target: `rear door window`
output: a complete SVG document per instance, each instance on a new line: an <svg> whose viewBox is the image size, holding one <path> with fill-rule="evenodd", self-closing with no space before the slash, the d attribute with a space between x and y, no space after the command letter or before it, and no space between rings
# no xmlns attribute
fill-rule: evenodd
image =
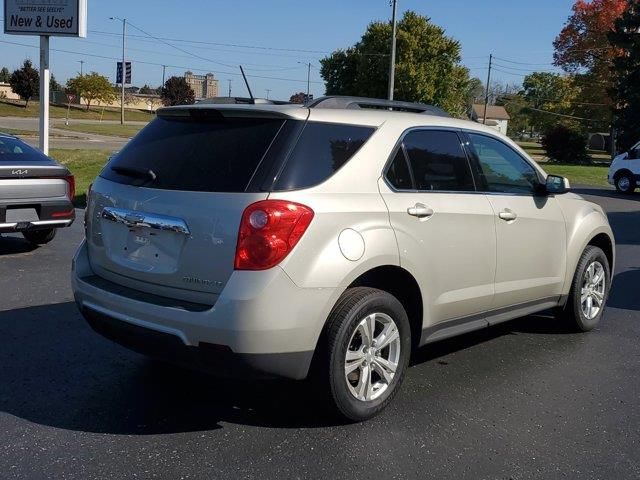
<svg viewBox="0 0 640 480"><path fill-rule="evenodd" d="M274 190L289 190L307 188L324 182L349 161L371 136L375 130L375 128L341 124L308 122L288 159L282 172L277 179Z"/></svg>
<svg viewBox="0 0 640 480"><path fill-rule="evenodd" d="M220 114L209 117L159 117L146 127L115 156L104 169L100 176L115 182L152 188L172 190L218 192L244 192L262 159L286 120L274 118L224 117Z"/></svg>
<svg viewBox="0 0 640 480"><path fill-rule="evenodd" d="M33 148L16 138L0 136L0 162L22 163L27 162L50 162L49 158L39 151Z"/></svg>
<svg viewBox="0 0 640 480"><path fill-rule="evenodd" d="M425 130L416 130L408 133L405 137L403 143L412 171L417 190L428 191L474 191L475 187L471 168L458 135L451 131Z"/></svg>

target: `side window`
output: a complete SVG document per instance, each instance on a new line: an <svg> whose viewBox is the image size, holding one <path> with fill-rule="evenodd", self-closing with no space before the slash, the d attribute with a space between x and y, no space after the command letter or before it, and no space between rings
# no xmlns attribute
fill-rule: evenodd
<svg viewBox="0 0 640 480"><path fill-rule="evenodd" d="M404 152L402 148L399 148L397 153L393 161L386 172L386 178L392 186L399 190L410 190L414 189L413 184Z"/></svg>
<svg viewBox="0 0 640 480"><path fill-rule="evenodd" d="M408 133L404 140L404 145L412 171L417 190L456 191L474 191L475 187L469 163L462 148L460 139L455 132L430 130L421 130Z"/></svg>
<svg viewBox="0 0 640 480"><path fill-rule="evenodd" d="M353 125L309 122L305 127L292 152L280 177L273 188L280 191L307 188L324 182L349 161L374 133L374 128Z"/></svg>
<svg viewBox="0 0 640 480"><path fill-rule="evenodd" d="M469 134L473 148L478 158L481 170L481 174L484 178L487 190L491 192L510 193L532 193L536 185L540 183L538 175L534 168L515 151L504 143L488 136L473 134Z"/></svg>

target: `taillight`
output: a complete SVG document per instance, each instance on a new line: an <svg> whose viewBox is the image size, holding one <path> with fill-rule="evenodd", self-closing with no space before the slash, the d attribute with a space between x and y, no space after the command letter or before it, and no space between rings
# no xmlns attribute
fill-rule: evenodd
<svg viewBox="0 0 640 480"><path fill-rule="evenodd" d="M92 188L92 184L91 183L88 187L86 195L86 203L84 213L84 222L85 234L88 226L88 218L89 206Z"/></svg>
<svg viewBox="0 0 640 480"><path fill-rule="evenodd" d="M72 203L73 202L75 197L75 179L73 175L69 175L62 178L67 182L68 186L68 191L69 199Z"/></svg>
<svg viewBox="0 0 640 480"><path fill-rule="evenodd" d="M312 221L314 214L313 210L307 206L292 202L281 200L265 200L253 204L247 207L243 213L239 231L235 260L235 270L263 270L271 268L281 262L296 245Z"/></svg>

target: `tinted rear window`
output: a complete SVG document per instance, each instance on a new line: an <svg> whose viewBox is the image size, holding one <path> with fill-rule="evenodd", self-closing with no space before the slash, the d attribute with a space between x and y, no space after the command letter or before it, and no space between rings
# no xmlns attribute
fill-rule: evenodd
<svg viewBox="0 0 640 480"><path fill-rule="evenodd" d="M101 174L104 178L121 183L171 190L222 192L244 192L257 168L285 120L269 118L226 118L216 116L209 119L195 118L157 118L143 130L110 161ZM154 173L148 176L134 174L149 171ZM123 174L128 171L134 173Z"/></svg>
<svg viewBox="0 0 640 480"><path fill-rule="evenodd" d="M31 163L36 162L50 162L49 158L39 151L33 148L21 141L17 139L9 137L0 137L0 162L20 163L27 162Z"/></svg>
<svg viewBox="0 0 640 480"><path fill-rule="evenodd" d="M284 169L275 184L274 190L289 190L306 188L316 185L325 181L350 160L353 156L371 136L375 130L375 128L340 124L309 122L305 127L291 154L287 160Z"/></svg>

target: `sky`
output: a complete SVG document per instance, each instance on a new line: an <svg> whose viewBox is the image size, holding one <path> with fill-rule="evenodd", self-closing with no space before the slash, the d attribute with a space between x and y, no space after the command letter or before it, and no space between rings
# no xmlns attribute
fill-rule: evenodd
<svg viewBox="0 0 640 480"><path fill-rule="evenodd" d="M114 16L128 19L127 60L133 62L133 84L158 86L162 83L163 65L167 65L166 76L183 75L187 69L200 74L211 72L220 80L220 95L226 95L230 84L233 95L247 96L238 65L243 64L255 97L286 99L293 93L307 90L307 64L311 63L310 90L316 97L324 94L324 85L319 73L319 60L336 49L349 47L358 41L369 23L376 20L389 21L391 14L390 0L326 0L319 2L284 0L88 0L88 34L86 39L53 37L51 41L51 70L61 84L77 74L83 61L83 72L96 71L115 81L116 62L122 55L122 22L109 19ZM534 70L552 70L553 41L570 15L573 0L398 0L398 12L413 10L429 18L462 44L462 64L485 83L490 52L497 57L492 78L507 83L520 83L527 73ZM38 62L38 37L0 34L0 65L14 70L26 57Z"/></svg>

